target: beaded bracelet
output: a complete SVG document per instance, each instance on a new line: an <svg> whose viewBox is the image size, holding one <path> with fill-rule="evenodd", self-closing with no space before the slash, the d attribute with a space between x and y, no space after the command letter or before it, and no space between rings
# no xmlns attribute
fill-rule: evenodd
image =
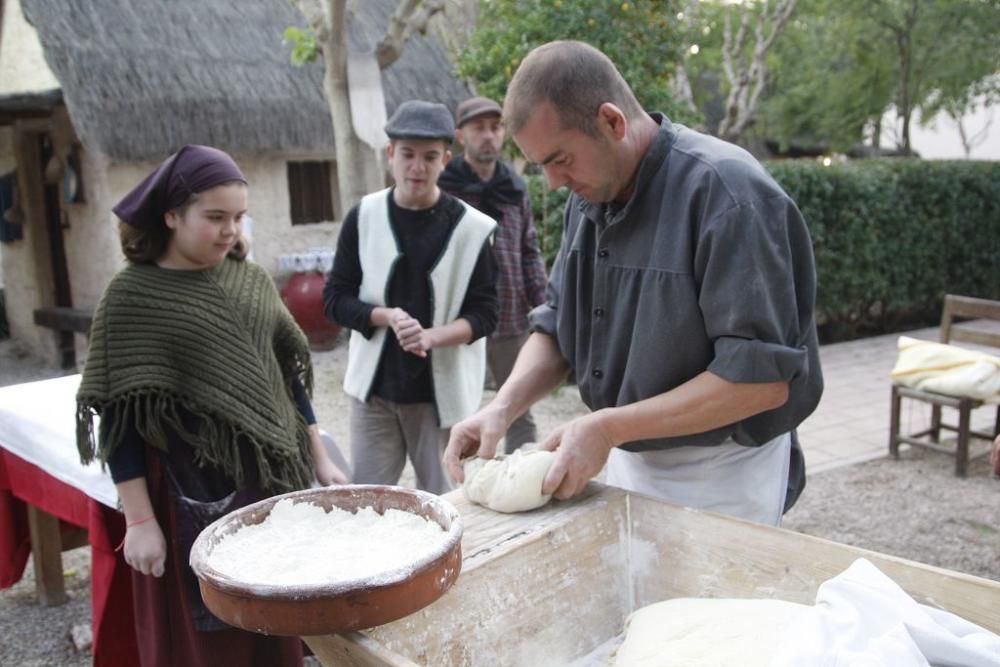
<svg viewBox="0 0 1000 667"><path fill-rule="evenodd" d="M138 525L142 524L155 519L155 515L151 514L138 520L126 523L126 529ZM123 538L121 542L115 549L116 552L120 551L124 545L125 539Z"/></svg>

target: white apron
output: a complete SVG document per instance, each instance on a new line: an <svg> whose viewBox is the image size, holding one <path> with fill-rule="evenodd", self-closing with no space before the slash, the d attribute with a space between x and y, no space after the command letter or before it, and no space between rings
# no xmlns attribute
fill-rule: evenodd
<svg viewBox="0 0 1000 667"><path fill-rule="evenodd" d="M679 505L712 511L764 524L780 525L787 488L792 435L786 433L759 447L745 447L730 439L718 446L706 447L684 447L673 449L630 452L616 448L611 451L606 468L606 479L608 484Z"/></svg>

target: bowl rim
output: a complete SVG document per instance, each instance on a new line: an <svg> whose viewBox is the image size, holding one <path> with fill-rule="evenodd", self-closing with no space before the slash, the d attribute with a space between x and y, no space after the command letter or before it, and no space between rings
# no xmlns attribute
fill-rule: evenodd
<svg viewBox="0 0 1000 667"><path fill-rule="evenodd" d="M334 597L395 587L436 568L461 546L463 526L459 512L451 503L438 496L425 491L392 485L361 484L346 485L305 489L272 496L245 506L217 519L200 532L192 546L189 561L191 567L200 582L232 596L278 601L301 601ZM209 563L209 556L220 532L237 520L235 516L265 510L269 514L274 504L286 498L300 503L314 496L332 492L336 495L373 493L377 489L388 495L417 496L421 507L430 506L434 508L436 516L422 516L439 524L447 535L440 546L421 558L405 566L380 572L370 576L321 584L271 584L240 581L212 567ZM437 517L449 519L449 526L445 528ZM361 504L359 508L370 506Z"/></svg>

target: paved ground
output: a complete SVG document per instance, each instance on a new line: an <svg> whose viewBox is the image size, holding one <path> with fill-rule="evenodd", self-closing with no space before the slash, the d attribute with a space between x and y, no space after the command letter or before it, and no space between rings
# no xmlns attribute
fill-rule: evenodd
<svg viewBox="0 0 1000 667"><path fill-rule="evenodd" d="M818 408L799 428L799 435L805 454L808 473L813 474L848 464L884 457L888 451L890 400L890 386L889 375L897 358L896 345L899 333L823 346L820 352L825 382L825 390ZM901 430L913 433L928 426L930 418L930 407L905 399L902 405ZM991 432L996 413L985 406L973 413L973 429ZM910 337L937 341L938 329L934 327L904 333ZM973 452L983 450L989 445L983 441L973 440ZM945 420L954 423L953 413L945 412ZM996 349L980 348L995 354Z"/></svg>

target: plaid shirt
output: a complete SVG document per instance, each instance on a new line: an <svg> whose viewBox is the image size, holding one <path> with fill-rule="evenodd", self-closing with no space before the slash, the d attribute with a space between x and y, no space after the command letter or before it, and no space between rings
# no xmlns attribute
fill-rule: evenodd
<svg viewBox="0 0 1000 667"><path fill-rule="evenodd" d="M500 304L499 320L492 337L508 337L524 334L529 326L527 315L532 308L545 303L546 276L544 262L539 246L529 195L525 192L520 203L501 206L502 216L498 223L494 247L498 270L497 292ZM451 192L474 207L479 208L479 197L473 194Z"/></svg>

